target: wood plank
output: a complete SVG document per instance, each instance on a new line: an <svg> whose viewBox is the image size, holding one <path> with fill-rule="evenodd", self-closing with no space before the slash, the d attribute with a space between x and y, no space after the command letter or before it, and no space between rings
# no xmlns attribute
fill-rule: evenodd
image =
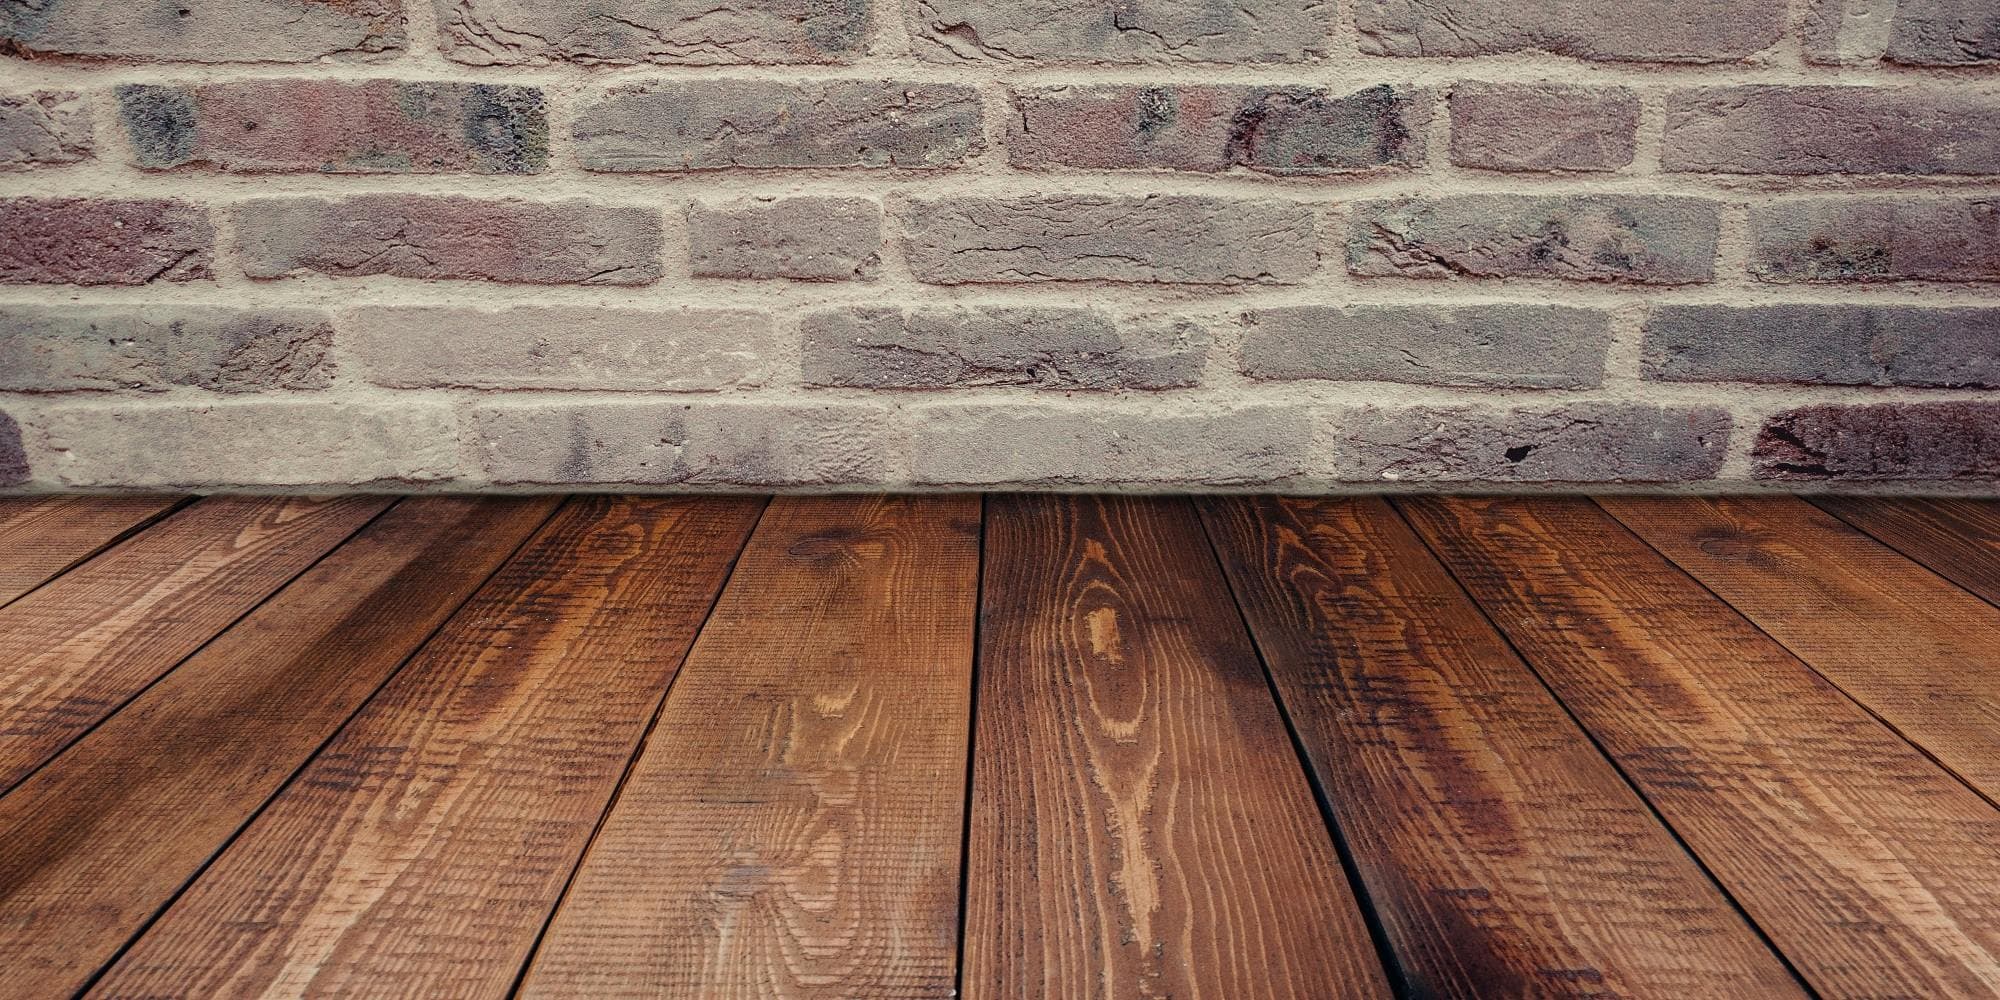
<svg viewBox="0 0 2000 1000"><path fill-rule="evenodd" d="M1813 503L1991 603L2000 607L2000 500L1817 497Z"/></svg>
<svg viewBox="0 0 2000 1000"><path fill-rule="evenodd" d="M0 606L4 606L59 575L174 507L180 500L168 497L60 497L11 498L0 505L0 568Z"/></svg>
<svg viewBox="0 0 2000 1000"><path fill-rule="evenodd" d="M0 996L69 996L85 986L390 675L549 516L557 501L431 497L403 501L0 800Z"/></svg>
<svg viewBox="0 0 2000 1000"><path fill-rule="evenodd" d="M0 791L11 787L352 534L394 501L377 497L337 498L215 497L177 512L138 536L0 610Z"/></svg>
<svg viewBox="0 0 2000 1000"><path fill-rule="evenodd" d="M980 500L976 497L817 497L773 500L670 693L663 713L535 957L522 995L547 998L814 997L950 997L955 992L960 865L978 566Z"/></svg>
<svg viewBox="0 0 2000 1000"><path fill-rule="evenodd" d="M968 997L1315 998L1387 996L1384 971L1265 678L1193 511L1184 499L998 495L988 501L969 860L964 990Z"/></svg>
<svg viewBox="0 0 2000 1000"><path fill-rule="evenodd" d="M411 660L96 984L89 996L502 997L509 992L762 505L757 499L711 497L683 499L592 498L572 501Z"/></svg>
<svg viewBox="0 0 2000 1000"><path fill-rule="evenodd" d="M1614 517L1855 699L1987 796L2000 802L2000 610L1805 501L1782 497L1742 499L1666 497L1607 499L1601 503Z"/></svg>
<svg viewBox="0 0 2000 1000"><path fill-rule="evenodd" d="M1261 498L1205 502L1201 507L1228 575L1415 997L1570 996L1717 998L1804 996L1789 972L1383 499L1291 500Z"/></svg>
<svg viewBox="0 0 2000 1000"><path fill-rule="evenodd" d="M2000 813L1586 499L1538 500L1415 500L1398 502L1462 583L1743 908L1823 997L2000 997Z"/></svg>

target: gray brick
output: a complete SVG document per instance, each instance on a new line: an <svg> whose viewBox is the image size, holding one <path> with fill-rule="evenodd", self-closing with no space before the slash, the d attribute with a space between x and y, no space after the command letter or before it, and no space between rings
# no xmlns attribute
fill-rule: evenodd
<svg viewBox="0 0 2000 1000"><path fill-rule="evenodd" d="M1437 199L1364 202L1354 206L1348 246L1349 271L1364 276L1512 278L1539 277L1586 281L1668 285L1706 282L1712 279L1719 225L1717 203L1698 198L1630 195L1464 195Z"/></svg>
<svg viewBox="0 0 2000 1000"><path fill-rule="evenodd" d="M1000 402L929 404L904 411L910 432L909 459L913 483L928 486L1061 486L1166 485L1175 487L1261 485L1297 477L1304 473L1313 430L1306 410L1271 406L1220 407L1179 403L1170 409Z"/></svg>
<svg viewBox="0 0 2000 1000"><path fill-rule="evenodd" d="M1789 200L1756 207L1751 215L1754 240L1750 270L1757 279L1769 282L1860 283L1914 280L1957 282L2000 282L2000 198L1945 199L1884 196Z"/></svg>
<svg viewBox="0 0 2000 1000"><path fill-rule="evenodd" d="M1325 55L1336 12L1332 0L1198 0L915 0L909 0L910 31L919 56L938 61L1113 63L1294 63L1315 61Z"/></svg>
<svg viewBox="0 0 2000 1000"><path fill-rule="evenodd" d="M30 392L130 389L157 391L186 385L226 393L325 388L331 381L331 323L324 314L310 310L155 306L139 308L78 306L0 306L0 390Z"/></svg>
<svg viewBox="0 0 2000 1000"><path fill-rule="evenodd" d="M1770 480L1963 482L2000 480L2000 404L1984 402L1891 403L1868 405L1825 404L1798 408L1777 414L1766 423L1755 442L1752 454L1757 477Z"/></svg>
<svg viewBox="0 0 2000 1000"><path fill-rule="evenodd" d="M567 0L434 0L444 51L449 58L474 65L542 64L557 61L620 64L654 63L690 65L832 63L851 61L866 53L870 0Z"/></svg>
<svg viewBox="0 0 2000 1000"><path fill-rule="evenodd" d="M0 173L79 162L90 157L95 146L88 100L78 93L66 91L38 91L0 97Z"/></svg>
<svg viewBox="0 0 2000 1000"><path fill-rule="evenodd" d="M31 477L31 470L23 445L21 430L15 418L4 412L0 412L0 487L11 487L27 482Z"/></svg>
<svg viewBox="0 0 2000 1000"><path fill-rule="evenodd" d="M1104 313L1082 308L967 307L906 310L888 307L854 307L812 313L803 320L804 379L808 385L892 389L939 389L993 386L1018 386L1072 390L1161 389L1194 385L1199 379L1211 342L1209 331L1198 322L1170 317L1139 317L1119 321Z"/></svg>
<svg viewBox="0 0 2000 1000"><path fill-rule="evenodd" d="M1515 409L1459 407L1365 408L1342 414L1336 425L1335 468L1340 478L1356 482L1551 483L1671 482L1707 480L1719 472L1731 425L1727 411L1707 408L1685 409L1588 402L1553 408Z"/></svg>
<svg viewBox="0 0 2000 1000"><path fill-rule="evenodd" d="M832 403L821 405L751 402L664 403L659 401L580 403L529 400L478 407L471 416L485 471L496 483L555 485L662 485L766 488L884 482L889 475L884 456L892 449L887 409L873 404Z"/></svg>
<svg viewBox="0 0 2000 1000"><path fill-rule="evenodd" d="M1460 83L1453 87L1449 100L1452 162L1461 166L1500 171L1615 171L1632 163L1640 108L1637 96L1628 88L1598 88L1537 84Z"/></svg>
<svg viewBox="0 0 2000 1000"><path fill-rule="evenodd" d="M48 0L0 4L0 50L30 57L61 56L195 62L311 62L326 57L365 57L404 48L405 34L401 0L190 0L179 3L134 2L130 0Z"/></svg>
<svg viewBox="0 0 2000 1000"><path fill-rule="evenodd" d="M869 199L801 197L777 199L765 198L716 203L696 201L689 212L692 269L696 276L749 279L780 278L816 281L873 280L879 273L883 218L879 204Z"/></svg>
<svg viewBox="0 0 2000 1000"><path fill-rule="evenodd" d="M1439 307L1418 306L1284 307L1253 311L1246 315L1241 370L1251 378L1271 380L1306 379L1360 380L1475 387L1576 388L1600 385L1610 334L1610 316L1600 311L1532 305L1484 304L1475 306Z"/></svg>
<svg viewBox="0 0 2000 1000"><path fill-rule="evenodd" d="M1687 63L1737 61L1777 43L1784 31L1787 13L1786 0L1632 0L1616 4L1584 0L1357 0L1355 16L1362 52L1375 55L1436 57L1484 55L1536 50L1588 60Z"/></svg>
<svg viewBox="0 0 2000 1000"><path fill-rule="evenodd" d="M1706 305L1656 307L1646 324L1644 362L1647 377L1667 381L1698 382L1715 381L1954 388L2000 388L2000 308L1936 309L1894 306L1789 304L1757 307Z"/></svg>
<svg viewBox="0 0 2000 1000"><path fill-rule="evenodd" d="M1805 175L1820 174L1992 175L2000 172L2000 100L1910 88L1753 85L1677 91L1669 96L1661 157L1663 170L1684 172Z"/></svg>
<svg viewBox="0 0 2000 1000"><path fill-rule="evenodd" d="M451 307L379 307L360 309L341 320L339 341L372 383L397 388L439 388L700 391L760 385L771 379L778 349L771 316L760 311L711 309L643 310L563 306L531 306L493 311Z"/></svg>
<svg viewBox="0 0 2000 1000"><path fill-rule="evenodd" d="M1805 51L1808 62L1830 64L1858 64L1882 59L1910 66L1970 66L2000 61L2000 14L1989 0L1808 0L1803 29Z"/></svg>

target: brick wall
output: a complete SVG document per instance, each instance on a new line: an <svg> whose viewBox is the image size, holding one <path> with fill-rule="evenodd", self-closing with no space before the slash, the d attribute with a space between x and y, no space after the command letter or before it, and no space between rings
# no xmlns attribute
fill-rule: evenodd
<svg viewBox="0 0 2000 1000"><path fill-rule="evenodd" d="M45 0L0 5L0 486L18 490L165 487L1085 487L1870 489L1995 492L2000 473L2000 136L2000 2L1982 0L575 0Z"/></svg>

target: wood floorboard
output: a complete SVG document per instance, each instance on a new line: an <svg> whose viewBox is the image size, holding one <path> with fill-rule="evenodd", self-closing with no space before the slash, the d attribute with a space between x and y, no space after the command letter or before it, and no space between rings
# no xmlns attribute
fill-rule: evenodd
<svg viewBox="0 0 2000 1000"><path fill-rule="evenodd" d="M96 997L224 996L474 998L507 997L763 504L748 498L592 499L573 500L426 645L88 992Z"/></svg>
<svg viewBox="0 0 2000 1000"><path fill-rule="evenodd" d="M1217 549L1414 996L1468 998L1550 996L1721 998L1805 996L1790 973L1384 500L1207 500L1201 507Z"/></svg>
<svg viewBox="0 0 2000 1000"><path fill-rule="evenodd" d="M68 997L87 984L382 683L551 513L555 499L482 500L438 497L405 500L191 658L0 801L0 997Z"/></svg>
<svg viewBox="0 0 2000 1000"><path fill-rule="evenodd" d="M1070 496L989 498L972 794L963 990L967 997L1315 998L1388 996L1381 963L1268 686L1193 510L1185 500Z"/></svg>
<svg viewBox="0 0 2000 1000"><path fill-rule="evenodd" d="M0 606L4 606L77 565L119 539L175 507L180 500L162 497L64 497L11 498L0 502L0 568Z"/></svg>
<svg viewBox="0 0 2000 1000"><path fill-rule="evenodd" d="M979 548L980 499L821 497L773 500L676 680L657 724L533 961L522 995L531 998L951 997L956 979L961 846Z"/></svg>
<svg viewBox="0 0 2000 1000"><path fill-rule="evenodd" d="M1813 500L1817 505L2000 608L2000 500L1820 497Z"/></svg>
<svg viewBox="0 0 2000 1000"><path fill-rule="evenodd" d="M1586 499L1489 501L1425 499L1398 502L1456 576L1737 901L1823 997L2000 997L2000 813Z"/></svg>

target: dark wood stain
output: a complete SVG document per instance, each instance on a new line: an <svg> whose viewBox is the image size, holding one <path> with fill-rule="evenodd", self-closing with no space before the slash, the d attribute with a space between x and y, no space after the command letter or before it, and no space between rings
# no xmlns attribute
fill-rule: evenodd
<svg viewBox="0 0 2000 1000"><path fill-rule="evenodd" d="M1995 605L2000 607L2000 500L1820 497L1813 500L1817 505Z"/></svg>
<svg viewBox="0 0 2000 1000"><path fill-rule="evenodd" d="M37 497L0 499L0 555L0 606L6 605L85 560L127 534L173 508L179 501L160 497Z"/></svg>

